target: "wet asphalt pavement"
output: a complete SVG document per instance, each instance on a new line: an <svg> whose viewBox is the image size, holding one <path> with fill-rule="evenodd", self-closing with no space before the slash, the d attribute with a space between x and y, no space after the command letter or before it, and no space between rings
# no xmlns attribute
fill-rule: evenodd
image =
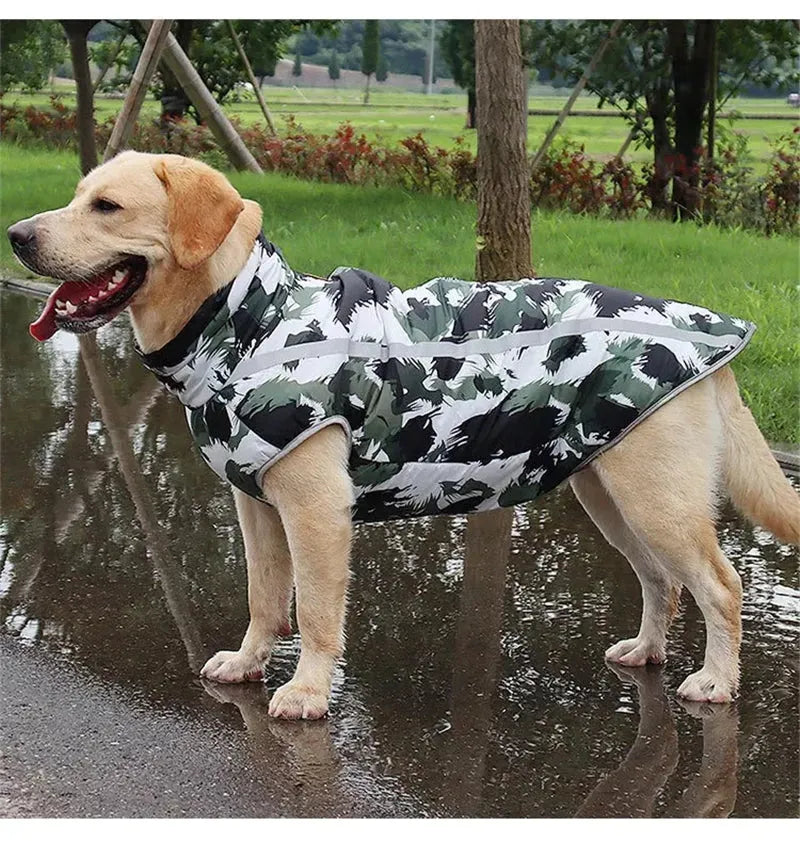
<svg viewBox="0 0 800 841"><path fill-rule="evenodd" d="M509 514L426 519L356 528L346 660L338 671L331 717L323 722L279 722L266 716L270 692L291 676L299 639L283 641L263 684L223 687L200 681L196 672L215 649L236 647L247 623L244 559L231 496L192 449L182 410L137 362L125 320L104 329L82 355L76 338L60 334L44 346L27 339L26 329L41 303L22 295L3 292L0 696L2 705L0 815L56 817L482 816L487 817L647 816L798 816L798 640L800 633L798 554L725 510L720 528L723 547L742 575L745 593L741 699L730 707L680 705L676 687L701 662L704 639L702 619L688 595L672 632L667 667L612 671L601 657L608 644L636 632L640 607L639 585L626 562L605 544L567 489Z"/></svg>

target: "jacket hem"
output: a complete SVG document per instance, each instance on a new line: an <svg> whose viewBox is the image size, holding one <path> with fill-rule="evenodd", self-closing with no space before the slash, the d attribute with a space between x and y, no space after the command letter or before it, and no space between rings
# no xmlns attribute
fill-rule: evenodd
<svg viewBox="0 0 800 841"><path fill-rule="evenodd" d="M277 453L266 461L255 473L255 478L263 497L263 489L262 484L264 476L268 470L315 433L331 425L339 425L344 431L348 439L348 446L352 448L353 435L350 425L344 416L336 415L324 419L318 423L308 428L298 435Z"/></svg>
<svg viewBox="0 0 800 841"><path fill-rule="evenodd" d="M740 343L723 357L707 369L666 393L657 401L649 407L610 441L605 443L585 459L572 471L571 476L586 468L592 461L617 444L634 428L671 400L693 385L710 376L732 361L748 344L756 330L756 326L751 323ZM568 481L568 477L563 481Z"/></svg>

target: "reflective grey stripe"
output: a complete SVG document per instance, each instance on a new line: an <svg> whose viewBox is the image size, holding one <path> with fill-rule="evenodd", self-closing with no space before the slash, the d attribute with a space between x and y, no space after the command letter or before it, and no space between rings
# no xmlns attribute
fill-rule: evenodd
<svg viewBox="0 0 800 841"><path fill-rule="evenodd" d="M666 324L655 324L628 319L592 317L591 318L562 321L542 329L516 332L493 338L476 338L459 343L449 342L421 342L412 344L353 341L347 338L331 339L300 344L256 354L241 361L233 370L225 385L271 367L289 362L332 355L387 361L390 357L408 359L433 357L462 358L475 354L501 353L512 349L545 345L557 338L582 335L593 332L628 333L643 337L671 339L721 348L731 347L742 340L742 336L734 333L721 336L713 336L702 332L679 328Z"/></svg>

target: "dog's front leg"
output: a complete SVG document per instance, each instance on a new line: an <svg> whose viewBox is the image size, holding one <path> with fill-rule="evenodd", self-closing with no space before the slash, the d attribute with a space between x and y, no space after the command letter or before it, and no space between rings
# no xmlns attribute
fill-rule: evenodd
<svg viewBox="0 0 800 841"><path fill-rule="evenodd" d="M327 427L314 435L282 459L265 475L264 492L280 513L291 553L295 577L297 616L301 639L301 653L296 671L292 679L274 693L269 708L270 715L283 718L319 718L327 714L333 669L344 648L344 619L352 527L351 512L353 489L347 467L347 439L339 427Z"/></svg>
<svg viewBox="0 0 800 841"><path fill-rule="evenodd" d="M218 682L235 683L251 680L262 680L263 666L268 661L276 636L290 632L289 613L292 591L291 559L284 530L277 510L234 489L234 494L247 562L250 621L239 651L220 651L207 661L201 672L202 676Z"/></svg>

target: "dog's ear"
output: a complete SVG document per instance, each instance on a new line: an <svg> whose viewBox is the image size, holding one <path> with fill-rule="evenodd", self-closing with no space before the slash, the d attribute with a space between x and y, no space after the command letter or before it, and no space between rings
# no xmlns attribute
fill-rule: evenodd
<svg viewBox="0 0 800 841"><path fill-rule="evenodd" d="M171 249L178 264L185 269L192 269L202 264L217 250L227 236L244 207L243 199L223 175L201 162L177 156L165 156L155 163L155 173L164 186L168 197L167 223Z"/></svg>

